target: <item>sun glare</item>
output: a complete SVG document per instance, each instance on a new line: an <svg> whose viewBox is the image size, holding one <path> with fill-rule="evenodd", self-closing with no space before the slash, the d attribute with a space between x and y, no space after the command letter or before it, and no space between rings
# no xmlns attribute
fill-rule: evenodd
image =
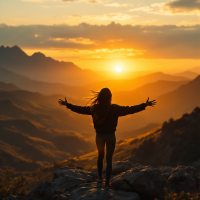
<svg viewBox="0 0 200 200"><path fill-rule="evenodd" d="M116 72L121 72L121 70L122 70L120 66L117 66L115 69Z"/></svg>

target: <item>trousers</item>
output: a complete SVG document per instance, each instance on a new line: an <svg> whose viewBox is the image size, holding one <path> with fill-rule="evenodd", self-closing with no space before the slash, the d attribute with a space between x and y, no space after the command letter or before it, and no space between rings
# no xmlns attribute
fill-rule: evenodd
<svg viewBox="0 0 200 200"><path fill-rule="evenodd" d="M104 134L96 133L96 143L98 151L98 157L97 162L98 174L101 178L102 177L103 163L104 155L105 145L106 147L106 159L107 163L106 168L106 183L109 184L110 179L112 171L112 159L115 148L116 142L115 131L114 133L108 134Z"/></svg>

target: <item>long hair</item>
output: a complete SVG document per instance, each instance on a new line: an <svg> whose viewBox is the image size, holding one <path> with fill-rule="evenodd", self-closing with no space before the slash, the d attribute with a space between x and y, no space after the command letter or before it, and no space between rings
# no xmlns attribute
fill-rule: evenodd
<svg viewBox="0 0 200 200"><path fill-rule="evenodd" d="M100 92L96 92L92 91L93 95L94 96L88 99L90 99L88 103L89 104L90 104L91 111L93 114L93 120L98 124L103 123L105 119L110 108L111 104L112 93L111 93L110 89L106 88L102 88Z"/></svg>

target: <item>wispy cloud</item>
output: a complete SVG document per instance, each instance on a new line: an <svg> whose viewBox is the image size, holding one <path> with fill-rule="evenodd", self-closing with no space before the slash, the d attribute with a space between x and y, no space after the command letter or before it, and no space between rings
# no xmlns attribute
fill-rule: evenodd
<svg viewBox="0 0 200 200"><path fill-rule="evenodd" d="M99 4L103 2L100 0L62 0L60 1L71 3L84 2L90 4Z"/></svg>
<svg viewBox="0 0 200 200"><path fill-rule="evenodd" d="M45 0L22 0L20 1L29 2L39 2L40 3L45 2Z"/></svg>
<svg viewBox="0 0 200 200"><path fill-rule="evenodd" d="M129 5L129 7L133 5L126 3L111 3L109 4L104 4L104 6L117 7L128 7Z"/></svg>
<svg viewBox="0 0 200 200"><path fill-rule="evenodd" d="M127 14L117 13L107 13L109 14L97 15L72 15L69 17L74 18L90 19L92 18L93 20L100 21L104 20L109 21L114 21L118 20L116 21L127 20L134 18L132 17L137 17L132 15Z"/></svg>
<svg viewBox="0 0 200 200"><path fill-rule="evenodd" d="M107 58L122 57L132 57L155 58L185 58L200 59L200 42L199 38L200 32L200 25L188 26L177 26L173 25L157 26L138 26L116 24L114 22L108 25L92 25L84 23L75 26L61 25L54 25L50 26L40 25L18 26L10 26L3 24L0 25L0 44L12 46L13 45L19 45L20 47L32 49L56 49L65 50L67 49L76 52L86 53L85 56L103 56ZM91 55L86 55L88 51Z"/></svg>

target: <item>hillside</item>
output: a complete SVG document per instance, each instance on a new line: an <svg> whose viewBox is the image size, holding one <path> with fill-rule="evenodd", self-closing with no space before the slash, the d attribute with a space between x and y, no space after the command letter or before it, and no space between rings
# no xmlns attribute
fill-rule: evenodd
<svg viewBox="0 0 200 200"><path fill-rule="evenodd" d="M137 128L140 128L150 123L161 123L166 119L173 117L174 118L180 117L183 113L190 112L194 107L199 106L200 106L200 76L197 77L197 78L184 85L183 85L176 89L168 93L166 93L156 98L157 103L155 107L151 108L151 107L146 108L146 110L136 114L125 117L119 119L119 123L118 130L120 131L127 130L127 128L125 127L129 127L128 131L129 130L133 130ZM150 99L154 99L151 97L150 95Z"/></svg>
<svg viewBox="0 0 200 200"><path fill-rule="evenodd" d="M200 73L196 73L192 71L186 71L179 73L173 75L185 77L191 79L192 79L196 78L199 74Z"/></svg>
<svg viewBox="0 0 200 200"><path fill-rule="evenodd" d="M69 157L81 154L86 151L91 150L95 147L91 138L93 139L94 132L93 127L91 124L91 118L72 113L64 107L60 107L57 102L58 98L62 98L64 97L55 95L47 96L37 93L20 90L7 91L5 90L0 90L0 144L1 142L0 153L1 157L0 168L3 169L10 168L16 171L29 171L42 166L53 163L55 161L60 161ZM14 89L13 85L2 84L0 85L7 86L3 89Z"/></svg>
<svg viewBox="0 0 200 200"><path fill-rule="evenodd" d="M160 80L152 83L148 83L134 90L129 91L125 91L115 92L113 95L113 101L115 101L115 99L118 104L127 105L132 105L138 103L138 104L143 102L146 101L147 98L150 97L154 99L158 97L159 96L172 91L178 88L182 85L186 84L190 81L170 81Z"/></svg>
<svg viewBox="0 0 200 200"><path fill-rule="evenodd" d="M13 84L7 84L3 82L0 82L0 90L10 91L19 90L21 89Z"/></svg>
<svg viewBox="0 0 200 200"><path fill-rule="evenodd" d="M29 56L17 46L9 47L0 46L0 64L1 68L7 69L12 71L28 77L32 79L47 82L54 82L66 84L79 85L86 84L94 82L98 80L102 80L103 77L90 70L81 69L72 62L60 62L51 58L52 57L47 57L43 54L39 52L34 53L32 56Z"/></svg>

